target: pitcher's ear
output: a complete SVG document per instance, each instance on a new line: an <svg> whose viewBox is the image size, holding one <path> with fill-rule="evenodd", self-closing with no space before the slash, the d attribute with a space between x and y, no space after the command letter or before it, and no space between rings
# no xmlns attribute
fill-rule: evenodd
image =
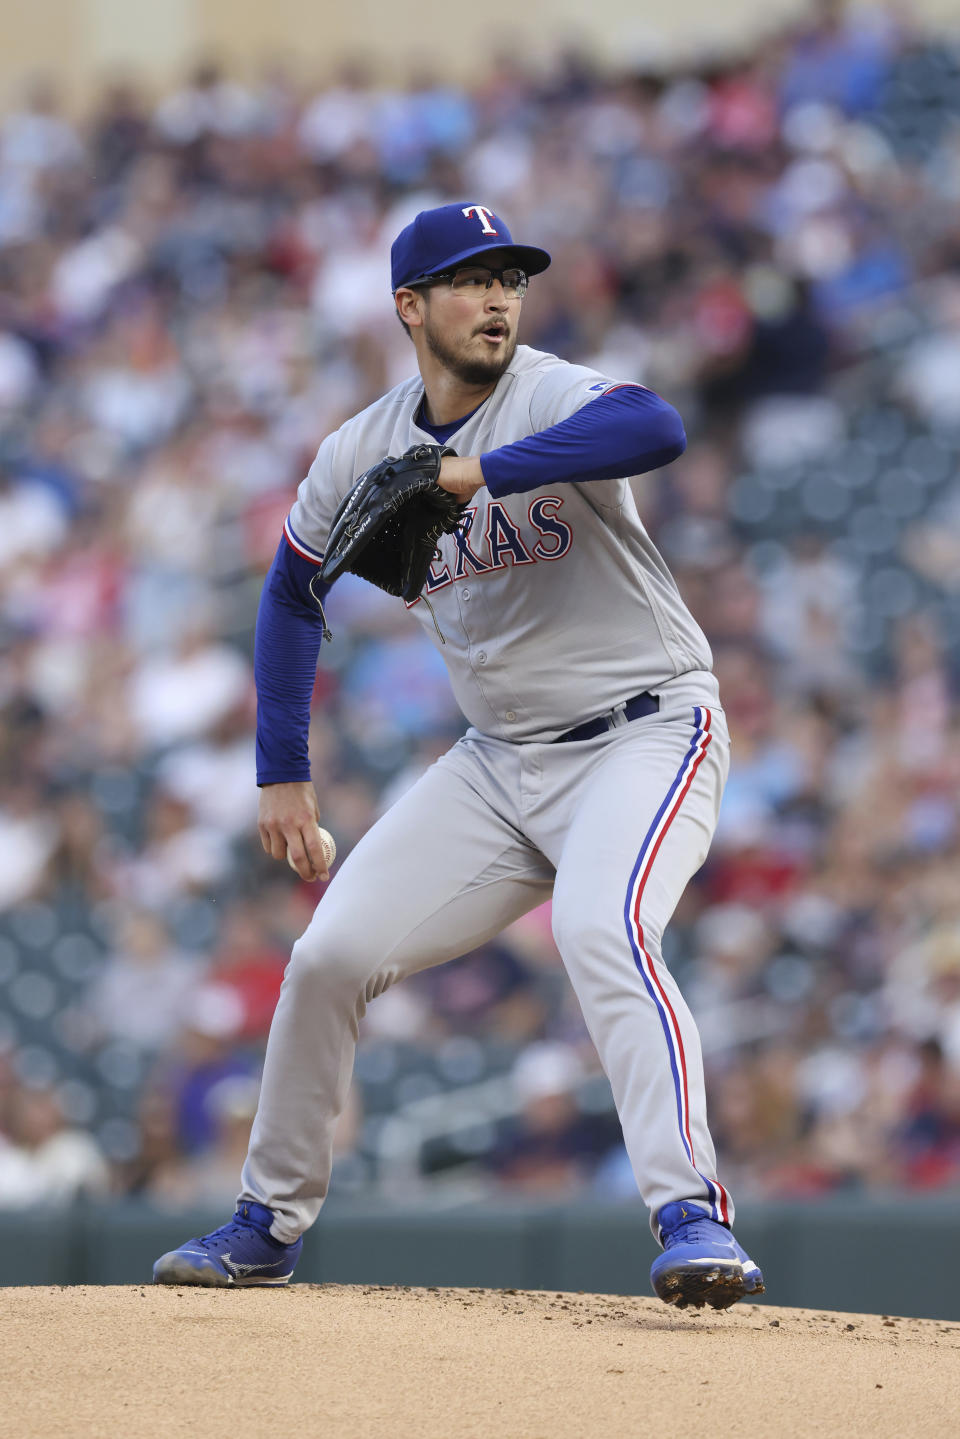
<svg viewBox="0 0 960 1439"><path fill-rule="evenodd" d="M423 320L424 298L421 292L407 287L401 287L395 293L395 304L400 321L408 331L412 327L421 327Z"/></svg>

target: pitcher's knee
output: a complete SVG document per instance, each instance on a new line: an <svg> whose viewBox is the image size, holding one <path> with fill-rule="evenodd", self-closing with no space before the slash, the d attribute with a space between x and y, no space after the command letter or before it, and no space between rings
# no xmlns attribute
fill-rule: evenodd
<svg viewBox="0 0 960 1439"><path fill-rule="evenodd" d="M565 961L602 955L606 960L617 953L634 963L640 950L655 958L660 957L661 928L655 917L644 913L626 916L622 908L599 913L590 910L588 906L571 902L559 904L554 900L552 926L555 943Z"/></svg>
<svg viewBox="0 0 960 1439"><path fill-rule="evenodd" d="M555 942L561 955L573 954L595 948L599 942L605 947L609 945L618 928L622 934L622 916L607 913L575 900L558 902L555 897L552 912L552 929Z"/></svg>
<svg viewBox="0 0 960 1439"><path fill-rule="evenodd" d="M362 931L358 928L348 929L337 924L312 924L293 946L287 975L294 984L346 989L354 993L364 990L371 975L378 969L378 957L371 950L369 943L364 943Z"/></svg>

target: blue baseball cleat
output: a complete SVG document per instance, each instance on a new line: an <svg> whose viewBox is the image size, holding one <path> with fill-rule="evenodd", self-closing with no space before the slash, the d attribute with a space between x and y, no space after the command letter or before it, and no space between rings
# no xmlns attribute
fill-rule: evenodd
<svg viewBox="0 0 960 1439"><path fill-rule="evenodd" d="M664 1206L657 1217L664 1253L655 1260L651 1269L651 1282L656 1293L663 1301L680 1309L690 1306L701 1308L706 1304L717 1310L727 1309L745 1296L764 1293L763 1275L757 1265L751 1260L726 1226L709 1218L702 1209L678 1201Z"/></svg>
<svg viewBox="0 0 960 1439"><path fill-rule="evenodd" d="M269 1229L273 1219L271 1210L259 1204L246 1202L239 1205L231 1221L205 1236L188 1240L179 1248L164 1254L153 1266L153 1282L159 1284L219 1287L236 1286L285 1286L291 1277L302 1248L302 1238L287 1246L270 1236Z"/></svg>

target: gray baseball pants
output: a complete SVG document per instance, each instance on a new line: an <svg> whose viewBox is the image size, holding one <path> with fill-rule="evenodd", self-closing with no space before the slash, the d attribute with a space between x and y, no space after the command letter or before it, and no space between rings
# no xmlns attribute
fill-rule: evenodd
<svg viewBox="0 0 960 1439"><path fill-rule="evenodd" d="M292 953L269 1035L260 1100L242 1178L241 1200L254 1200L274 1211L273 1237L290 1243L315 1221L328 1189L334 1128L350 1086L359 1024L368 1003L401 978L469 952L552 895L554 937L612 1089L636 1183L653 1216L673 1199L694 1200L713 1217L732 1222L733 1202L717 1178L714 1148L708 1130L700 1043L692 1016L661 957L661 935L691 875L702 865L713 834L728 766L728 735L711 676L675 679L661 691L661 711L584 742L511 744L471 730L379 820L345 860Z"/></svg>

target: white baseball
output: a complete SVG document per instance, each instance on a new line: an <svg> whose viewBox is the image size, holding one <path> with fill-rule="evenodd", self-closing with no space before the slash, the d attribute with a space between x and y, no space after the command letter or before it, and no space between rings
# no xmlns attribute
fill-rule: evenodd
<svg viewBox="0 0 960 1439"><path fill-rule="evenodd" d="M321 826L317 825L318 831L328 871L336 857L336 847L333 836ZM287 858L288 865L296 872L296 868L288 849Z"/></svg>

